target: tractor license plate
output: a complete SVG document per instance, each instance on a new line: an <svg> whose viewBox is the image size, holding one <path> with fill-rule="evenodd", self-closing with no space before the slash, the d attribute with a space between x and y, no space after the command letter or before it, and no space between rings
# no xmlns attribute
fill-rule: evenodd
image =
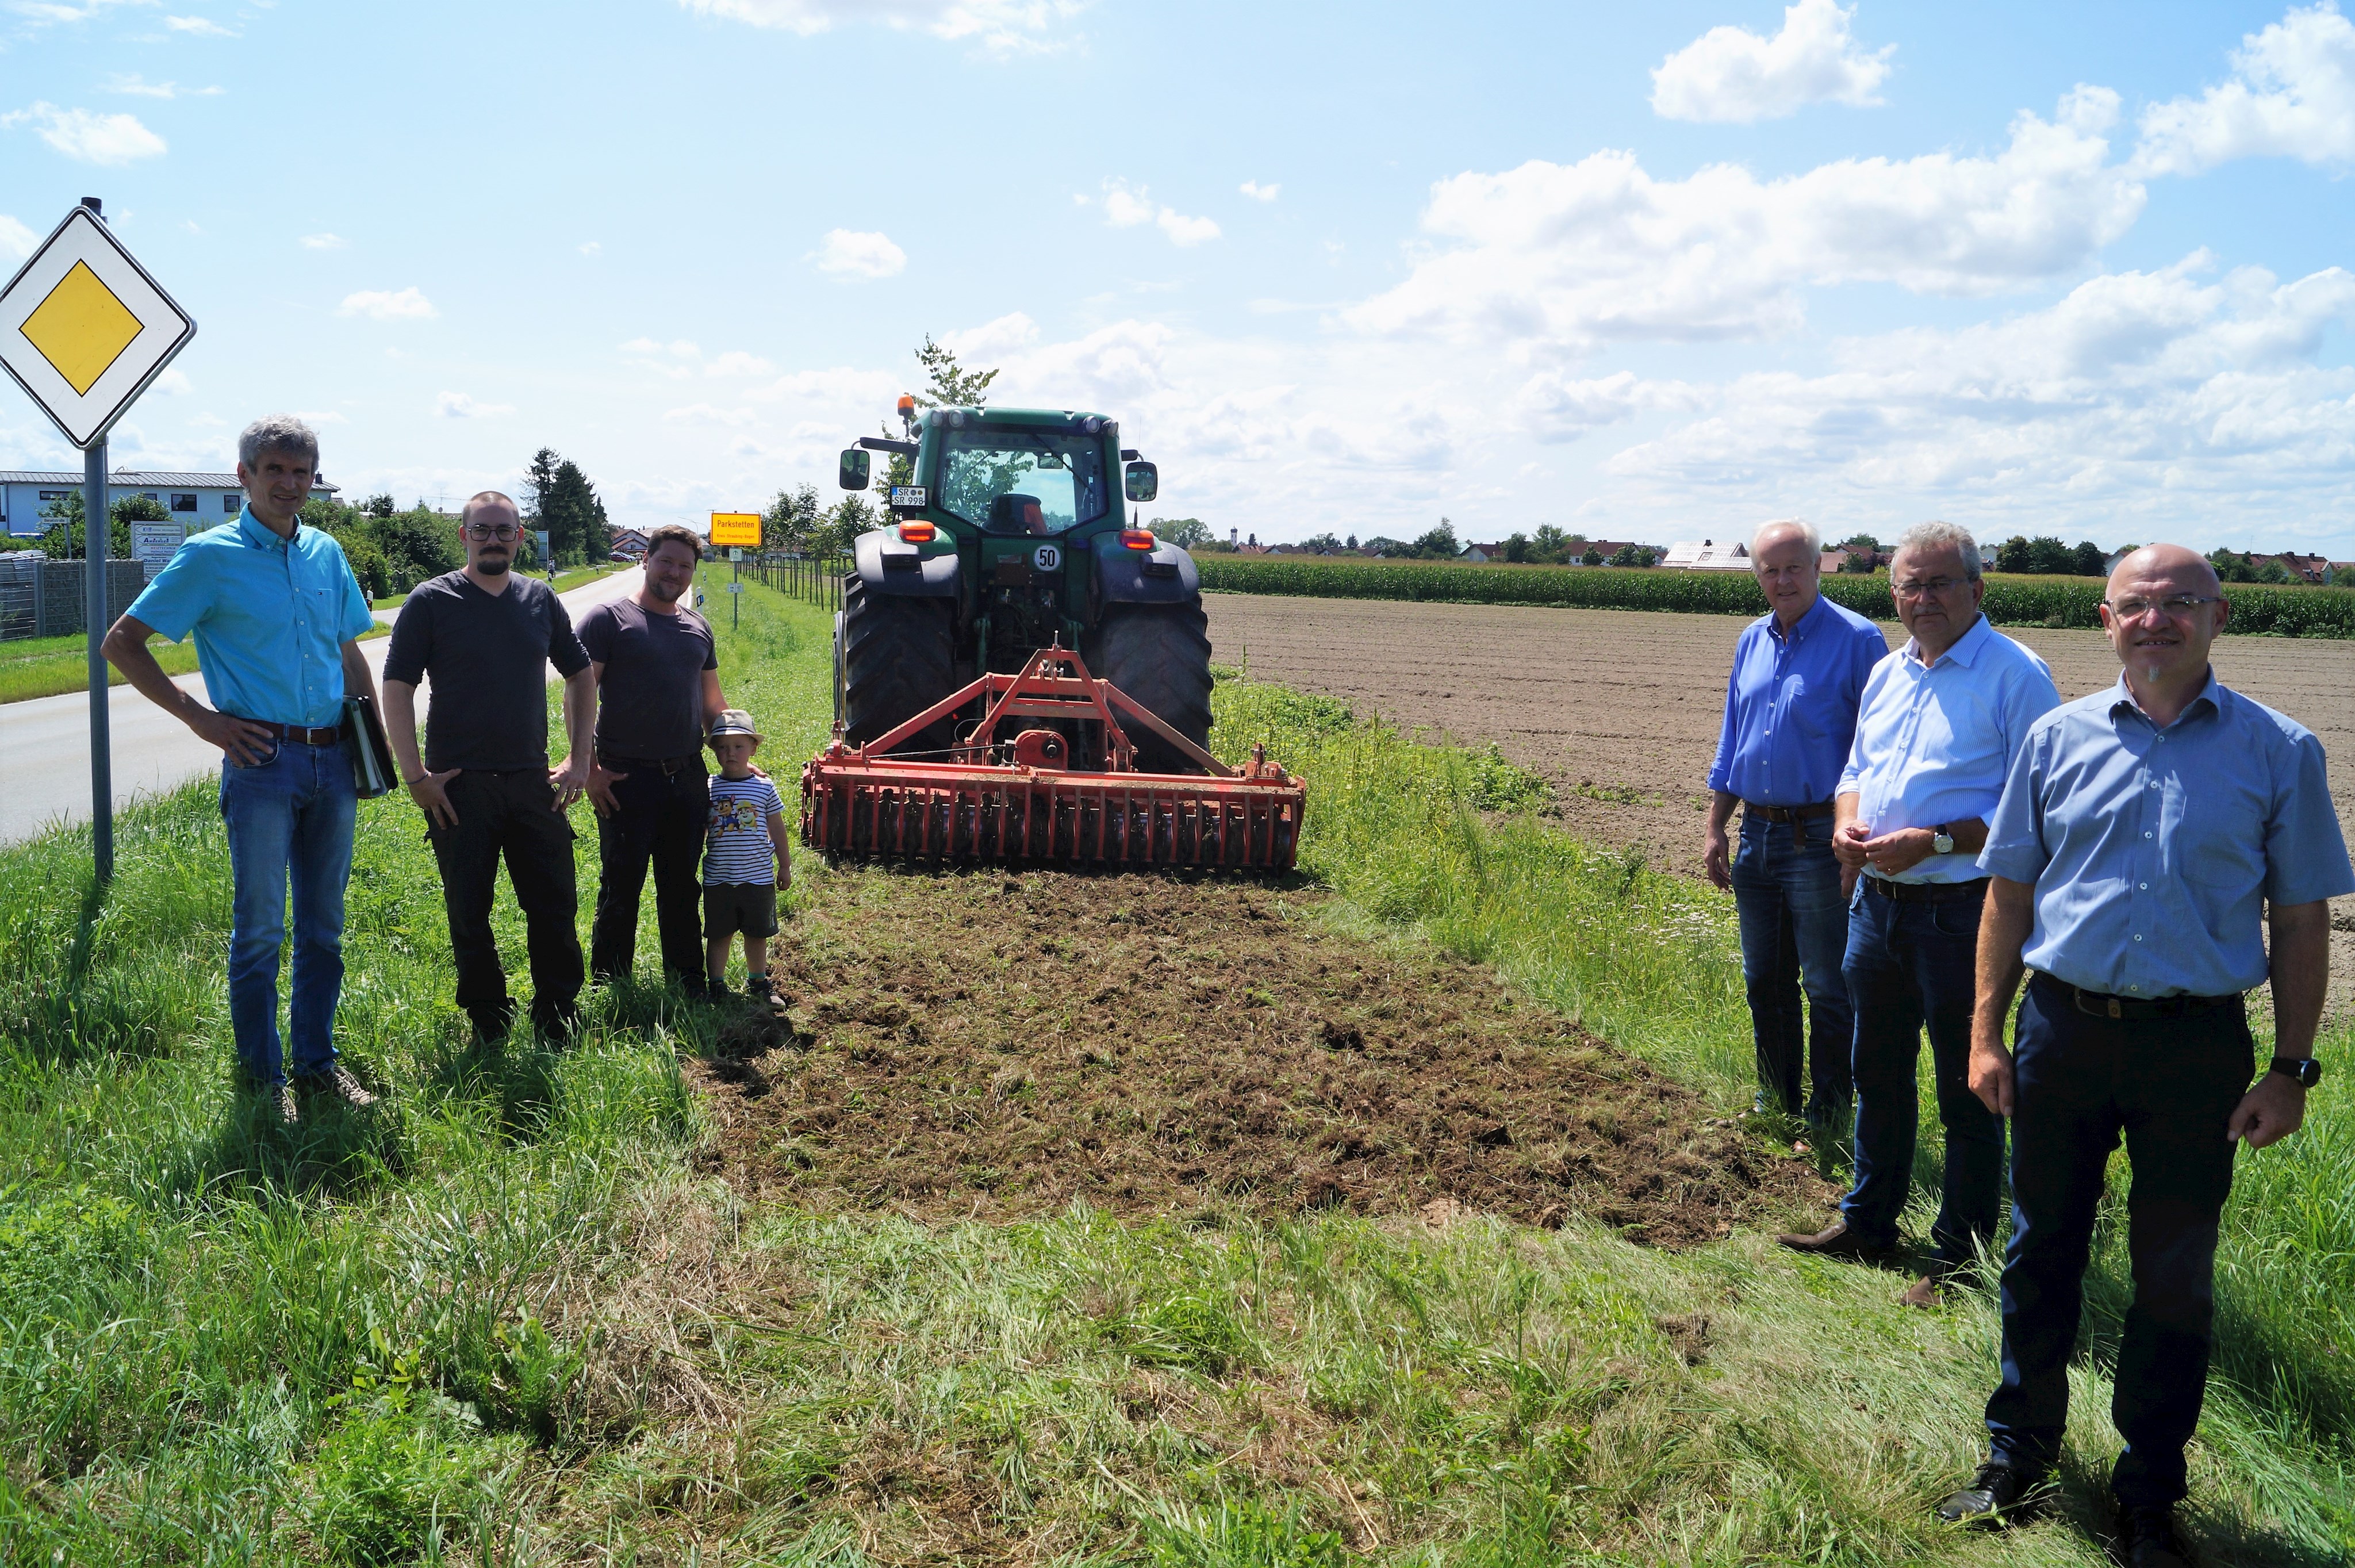
<svg viewBox="0 0 2355 1568"><path fill-rule="evenodd" d="M923 508L927 504L927 491L924 485L891 485L889 505L895 508Z"/></svg>

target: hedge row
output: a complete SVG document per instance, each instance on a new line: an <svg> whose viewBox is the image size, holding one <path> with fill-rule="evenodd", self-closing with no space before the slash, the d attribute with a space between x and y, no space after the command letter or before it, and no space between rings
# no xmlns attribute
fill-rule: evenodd
<svg viewBox="0 0 2355 1568"><path fill-rule="evenodd" d="M1764 594L1749 572L1467 564L1290 557L1242 557L1206 553L1196 558L1205 591L1303 596L1666 611L1754 616L1766 611ZM2231 586L2232 633L2355 639L2355 590L2326 587ZM1983 609L1998 624L2096 628L2103 584L2099 579L1990 574ZM1888 578L1837 575L1822 579L1824 592L1838 603L1878 621L1895 619Z"/></svg>

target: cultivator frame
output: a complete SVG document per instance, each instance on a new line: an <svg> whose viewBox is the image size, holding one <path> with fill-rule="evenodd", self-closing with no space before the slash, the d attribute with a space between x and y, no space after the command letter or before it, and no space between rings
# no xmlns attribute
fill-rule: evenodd
<svg viewBox="0 0 2355 1568"><path fill-rule="evenodd" d="M862 746L847 745L838 722L833 741L802 770L802 843L828 855L942 861L1041 861L1081 867L1288 869L1295 864L1305 786L1255 748L1250 764L1231 770L1107 681L1092 676L1076 653L1059 645L1032 654L1018 673L989 673ZM1139 772L1123 713L1204 770L1201 775ZM940 761L890 752L980 701L984 716ZM1001 743L996 737L1011 720L1045 720L1097 728L1102 771L1071 769L1069 738L1060 730L1028 726Z"/></svg>

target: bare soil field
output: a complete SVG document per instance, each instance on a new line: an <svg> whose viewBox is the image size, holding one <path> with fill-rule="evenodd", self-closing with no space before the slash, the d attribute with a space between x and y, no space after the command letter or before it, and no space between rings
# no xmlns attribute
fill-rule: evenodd
<svg viewBox="0 0 2355 1568"><path fill-rule="evenodd" d="M1257 677L1330 695L1405 728L1443 731L1462 741L1495 741L1509 759L1543 773L1556 786L1565 827L1588 840L1638 848L1657 866L1700 875L1706 775L1713 756L1734 643L1747 622L1737 616L1332 600L1220 593L1206 596L1215 659ZM2355 642L2227 636L2217 642L2213 662L2224 683L2296 719L2321 737L2331 759L2333 792L2342 823L2355 842ZM2116 679L2116 660L2099 632L2005 628L2048 660L2064 699L2086 694ZM2355 978L2355 899L2335 908L2334 976L2341 1007ZM1900 626L1884 626L1893 647L1904 640Z"/></svg>
<svg viewBox="0 0 2355 1568"><path fill-rule="evenodd" d="M783 1022L747 1008L725 1028L713 1058L696 1065L720 1133L709 1163L740 1192L829 1211L896 1212L927 1220L1038 1216L1080 1200L1115 1214L1187 1214L1223 1209L1277 1216L1318 1208L1442 1216L1456 1207L1546 1225L1582 1211L1649 1244L1678 1248L1726 1235L1735 1226L1818 1211L1828 1191L1806 1163L1708 1114L1699 1096L1508 990L1479 967L1342 934L1305 917L1317 895L1251 882L986 870L937 876L846 869L817 876L772 969L793 1004Z"/></svg>

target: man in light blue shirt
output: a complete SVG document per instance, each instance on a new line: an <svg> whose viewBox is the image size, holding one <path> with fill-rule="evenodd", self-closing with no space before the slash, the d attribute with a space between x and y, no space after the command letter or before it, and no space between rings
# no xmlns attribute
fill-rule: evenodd
<svg viewBox="0 0 2355 1568"><path fill-rule="evenodd" d="M1799 1115L1806 1037L1800 999L1802 976L1813 1025L1812 1087L1804 1114L1818 1136L1831 1135L1848 1110L1853 1016L1840 966L1848 938L1846 886L1830 848L1834 787L1849 751L1864 682L1888 646L1874 624L1820 595L1820 537L1805 521L1783 520L1764 525L1753 539L1751 562L1771 608L1744 630L1736 647L1717 753L1707 781L1712 798L1707 827L1705 869L1713 884L1734 891L1759 1084L1756 1109ZM1737 805L1743 810L1738 850L1729 844L1728 823Z"/></svg>
<svg viewBox="0 0 2355 1568"><path fill-rule="evenodd" d="M2108 580L2103 623L2125 668L2119 684L2061 708L2035 724L2014 763L1978 862L1993 877L1981 936L1970 1083L1990 1111L2012 1117L2014 1217L2002 1280L2002 1379L1987 1407L1990 1460L1940 1508L1948 1520L1993 1520L2037 1504L2060 1455L2088 1253L2108 1158L2123 1134L2133 1167L2126 1221L2135 1290L2117 1358L2112 1416L2126 1445L2112 1473L2123 1558L2137 1568L2175 1568L2187 1561L2171 1512L2187 1489L2184 1446L2197 1424L2208 1368L2218 1224L2231 1183L2235 1139L2261 1148L2297 1130L2318 1067L2310 1054L2328 983L2329 899L2355 890L2318 741L2299 724L2218 684L2208 654L2229 613L2212 568L2188 549L2152 545L2123 560ZM2275 1059L2258 1078L2242 993L2271 980ZM2025 967L2035 972L2016 1019L2016 1055L2004 1045L2004 1019Z"/></svg>
<svg viewBox="0 0 2355 1568"><path fill-rule="evenodd" d="M239 519L189 538L109 632L101 650L136 688L224 753L219 796L229 844L235 889L229 972L231 1024L245 1080L283 1124L301 1119L278 1029L277 975L292 876L294 933L290 1023L294 1085L361 1107L374 1099L336 1060L331 1032L342 979L341 936L357 800L339 731L346 689L374 697L374 681L356 640L374 624L370 608L335 539L299 521L317 471L317 438L300 420L281 415L256 421L241 433L237 470L249 499ZM211 709L172 683L146 645L155 634L176 643L193 632Z"/></svg>
<svg viewBox="0 0 2355 1568"><path fill-rule="evenodd" d="M1980 611L1984 588L1977 543L1957 526L1932 522L1906 530L1891 562L1897 610L1913 640L1877 665L1866 688L1851 753L1839 782L1833 852L1858 879L1843 967L1857 1015L1853 1071L1857 1090L1854 1183L1837 1223L1820 1233L1784 1235L1784 1245L1820 1254L1870 1259L1893 1252L1911 1181L1918 1125L1917 1057L1926 1024L1946 1155L1932 1271L1905 1294L1909 1305L1934 1306L1945 1277L1974 1262L1998 1220L2003 1126L1968 1090L1967 1072L1978 922L1987 880L1972 860L2029 727L2060 700L2045 661L1992 628Z"/></svg>

